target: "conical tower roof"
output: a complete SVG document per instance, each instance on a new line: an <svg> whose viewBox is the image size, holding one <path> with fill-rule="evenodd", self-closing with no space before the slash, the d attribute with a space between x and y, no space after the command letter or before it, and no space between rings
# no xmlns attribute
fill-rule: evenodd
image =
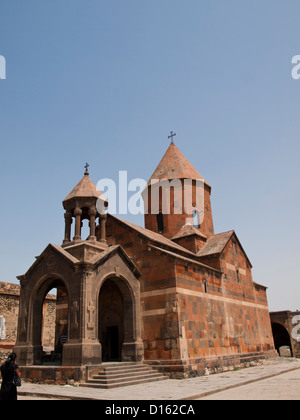
<svg viewBox="0 0 300 420"><path fill-rule="evenodd" d="M65 199L64 202L68 201L75 198L80 198L93 197L98 198L102 195L94 183L93 183L88 174L85 174L83 178L81 180Z"/></svg>
<svg viewBox="0 0 300 420"><path fill-rule="evenodd" d="M166 179L170 180L175 179L191 179L195 180L199 179L204 180L203 176L199 173L181 152L172 141L165 154L149 180L148 185L153 179L159 180Z"/></svg>

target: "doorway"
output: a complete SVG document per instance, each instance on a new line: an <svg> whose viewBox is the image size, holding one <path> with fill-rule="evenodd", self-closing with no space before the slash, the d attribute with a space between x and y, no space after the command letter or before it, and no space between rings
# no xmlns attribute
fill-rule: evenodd
<svg viewBox="0 0 300 420"><path fill-rule="evenodd" d="M108 346L107 352L109 361L120 361L121 359L120 355L119 334L119 330L118 326L112 326L107 328Z"/></svg>
<svg viewBox="0 0 300 420"><path fill-rule="evenodd" d="M137 337L140 337L139 330L139 324L137 320L136 313L137 307L134 298L133 292L127 281L120 277L113 276L106 279L102 284L99 291L98 316L98 338L102 347L102 362L119 361L136 361L141 359L143 355L142 346L140 340L137 344Z"/></svg>
<svg viewBox="0 0 300 420"><path fill-rule="evenodd" d="M104 362L117 361L121 361L121 350L124 339L124 304L122 295L117 285L111 280L106 280L101 289L99 301L99 339L102 346L102 359Z"/></svg>
<svg viewBox="0 0 300 420"><path fill-rule="evenodd" d="M66 342L68 338L68 292L66 287L62 280L49 278L41 284L32 300L32 306L31 313L32 321L30 343L33 349L31 364L36 365L48 364L53 365L61 365L63 358L63 346Z"/></svg>
<svg viewBox="0 0 300 420"><path fill-rule="evenodd" d="M280 347L284 346L288 346L290 348L292 357L293 357L293 351L291 343L290 335L285 327L278 323L273 322L272 325L272 329L275 347L278 352L279 352Z"/></svg>

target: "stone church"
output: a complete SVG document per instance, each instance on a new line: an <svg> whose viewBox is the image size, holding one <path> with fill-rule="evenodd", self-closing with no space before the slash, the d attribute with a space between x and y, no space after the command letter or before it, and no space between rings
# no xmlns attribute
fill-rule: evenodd
<svg viewBox="0 0 300 420"><path fill-rule="evenodd" d="M57 334L65 337L59 369L82 372L76 376L83 379L85 369L108 362L133 362L151 365L175 379L204 374L205 369L221 370L225 367L238 365L276 355L274 345L265 287L252 281L252 265L234 230L216 234L214 230L211 202L211 187L172 142L148 183L143 195L148 207L145 213L145 228L139 226L109 214L109 206L91 179L87 169L84 176L63 202L65 213L65 236L61 246L49 244L25 274L18 277L21 286L17 341L15 348L19 363L30 377L30 368L44 365L44 355L42 343L43 303L49 291L57 287L58 295L64 302L58 315L57 325L62 326ZM162 194L159 195L159 210L153 213L147 196L151 193L152 181L190 180L193 195L197 179L203 183L203 209L189 214L183 209L180 215L176 210L175 188L170 188L170 211L166 215L162 210ZM82 238L82 222L88 219L90 232L88 238ZM98 200L103 200L103 208L108 207L108 212L98 212Z"/></svg>

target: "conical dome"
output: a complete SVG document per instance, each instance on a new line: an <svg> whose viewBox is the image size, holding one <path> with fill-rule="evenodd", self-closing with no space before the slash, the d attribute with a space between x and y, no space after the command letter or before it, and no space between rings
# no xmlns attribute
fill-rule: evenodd
<svg viewBox="0 0 300 420"><path fill-rule="evenodd" d="M188 223L193 223L195 228L199 230L199 233L207 237L211 236L214 232L210 199L211 187L176 146L172 141L163 157L153 173L146 187L143 192L143 196L145 204L145 227L150 230L160 233L169 239L177 235L181 228ZM163 187L162 183L163 179L169 181ZM185 182L187 180L192 182Z"/></svg>
<svg viewBox="0 0 300 420"><path fill-rule="evenodd" d="M203 176L199 173L187 159L176 146L173 142L172 142L166 152L150 179L148 185L153 179L159 180L166 179L170 180L175 179L193 179L195 180L199 179L204 180Z"/></svg>
<svg viewBox="0 0 300 420"><path fill-rule="evenodd" d="M89 176L88 172L86 172L84 176L81 180L65 199L64 203L75 198L80 198L93 197L98 199L102 194L101 193L96 186L92 181Z"/></svg>

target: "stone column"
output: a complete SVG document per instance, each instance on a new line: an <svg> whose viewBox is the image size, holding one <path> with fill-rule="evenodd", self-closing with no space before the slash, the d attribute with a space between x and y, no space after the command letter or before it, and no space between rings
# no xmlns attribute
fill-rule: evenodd
<svg viewBox="0 0 300 420"><path fill-rule="evenodd" d="M71 239L71 230L72 218L72 214L68 212L66 212L65 215L65 238L63 242L63 244L65 244L70 243Z"/></svg>
<svg viewBox="0 0 300 420"><path fill-rule="evenodd" d="M97 212L96 207L91 207L89 211L90 221L90 232L89 241L96 241L96 220Z"/></svg>
<svg viewBox="0 0 300 420"><path fill-rule="evenodd" d="M100 222L100 242L102 242L106 243L106 214L102 214L99 216Z"/></svg>
<svg viewBox="0 0 300 420"><path fill-rule="evenodd" d="M81 239L81 219L82 211L80 208L76 208L74 212L75 220L75 232L74 241L80 241Z"/></svg>

